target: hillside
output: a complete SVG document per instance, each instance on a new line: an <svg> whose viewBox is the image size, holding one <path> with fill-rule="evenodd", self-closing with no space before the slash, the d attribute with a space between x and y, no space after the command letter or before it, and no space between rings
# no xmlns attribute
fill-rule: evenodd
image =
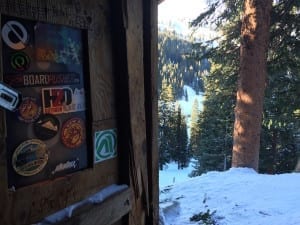
<svg viewBox="0 0 300 225"><path fill-rule="evenodd" d="M175 225L202 224L200 221L189 221L193 215L198 215L196 218L212 215L211 223L203 223L203 224L222 225L300 225L300 206L299 202L300 196L300 173L295 173L275 175L258 174L253 169L239 168L235 168L224 172L210 172L198 177L188 178L183 182L161 188L160 200L161 216L166 225ZM177 176L180 177L180 173L186 174L186 170L177 171ZM175 175L172 172L170 176Z"/></svg>

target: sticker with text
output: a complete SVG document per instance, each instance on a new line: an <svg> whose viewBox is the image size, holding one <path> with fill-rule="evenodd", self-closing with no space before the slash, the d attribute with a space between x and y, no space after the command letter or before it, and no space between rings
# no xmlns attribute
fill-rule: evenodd
<svg viewBox="0 0 300 225"><path fill-rule="evenodd" d="M42 92L43 114L60 114L74 112L84 111L85 109L85 99L84 90L83 88L79 89L75 88L75 90L73 90L69 87L55 87L51 88L44 88L43 87Z"/></svg>
<svg viewBox="0 0 300 225"><path fill-rule="evenodd" d="M80 75L77 73L68 72L60 73L48 72L44 72L46 73L37 73L7 74L4 78L5 83L6 83L15 87L32 87L47 86L68 85L76 85L80 84ZM23 61L20 60L16 66L17 68L21 68Z"/></svg>
<svg viewBox="0 0 300 225"><path fill-rule="evenodd" d="M94 161L96 163L109 159L113 158L117 156L117 134L116 129L112 129L108 130L100 131L95 132L94 147L95 152Z"/></svg>
<svg viewBox="0 0 300 225"><path fill-rule="evenodd" d="M55 166L55 169L51 172L51 176L57 175L61 173L64 173L73 171L79 168L79 159L77 158L75 159L66 161Z"/></svg>
<svg viewBox="0 0 300 225"><path fill-rule="evenodd" d="M13 167L16 173L17 173L22 176L32 176L38 173L43 170L48 161L48 151L45 143L40 140L36 139L33 139L25 141L18 146L13 155L12 162Z"/></svg>

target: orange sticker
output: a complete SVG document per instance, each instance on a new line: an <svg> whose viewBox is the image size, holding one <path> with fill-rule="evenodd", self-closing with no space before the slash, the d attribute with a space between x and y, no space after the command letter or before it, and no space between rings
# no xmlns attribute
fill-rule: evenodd
<svg viewBox="0 0 300 225"><path fill-rule="evenodd" d="M71 118L63 124L61 134L61 138L62 142L66 147L71 148L77 148L81 146L85 139L85 127L83 120L79 118Z"/></svg>

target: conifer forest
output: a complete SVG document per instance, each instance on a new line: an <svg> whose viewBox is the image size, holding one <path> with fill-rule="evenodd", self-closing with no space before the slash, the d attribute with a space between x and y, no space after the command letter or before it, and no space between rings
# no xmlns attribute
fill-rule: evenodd
<svg viewBox="0 0 300 225"><path fill-rule="evenodd" d="M187 166L192 158L194 163L194 170L190 176L196 176L209 171L215 170L220 171L230 169L232 161L233 140L237 92L240 68L240 45L247 45L247 38L241 38L241 31L243 23L248 23L243 20L244 5L242 0L210 0L207 10L194 19L189 25L195 29L202 27L209 27L217 33L214 37L196 36L183 36L172 30L159 28L158 41L158 83L159 97L158 101L159 117L158 135L159 139L159 166L161 170L170 161L176 161L179 169ZM255 113L262 115L262 122L260 128L259 155L258 172L271 174L295 171L300 165L300 10L300 0L275 0L272 4L266 59L267 67L267 76L264 86L263 110ZM188 101L189 97L183 86L185 85L192 87L196 93L204 95L203 110L199 111L199 102L194 102L190 118L185 118L180 105L175 102L183 99ZM186 122L190 119L189 128Z"/></svg>

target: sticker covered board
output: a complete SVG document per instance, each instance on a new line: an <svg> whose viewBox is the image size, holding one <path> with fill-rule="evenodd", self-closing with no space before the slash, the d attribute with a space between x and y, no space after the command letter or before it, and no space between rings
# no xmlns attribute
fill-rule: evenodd
<svg viewBox="0 0 300 225"><path fill-rule="evenodd" d="M7 150L7 160L8 182L9 187L17 188L29 185L58 176L62 176L88 167L90 155L88 151L87 129L86 125L89 119L87 112L87 91L89 78L86 36L86 31L66 26L58 25L2 15L1 20L2 59L3 71L3 82L22 93L23 99L18 109L14 112L6 112L7 136L6 142Z"/></svg>

